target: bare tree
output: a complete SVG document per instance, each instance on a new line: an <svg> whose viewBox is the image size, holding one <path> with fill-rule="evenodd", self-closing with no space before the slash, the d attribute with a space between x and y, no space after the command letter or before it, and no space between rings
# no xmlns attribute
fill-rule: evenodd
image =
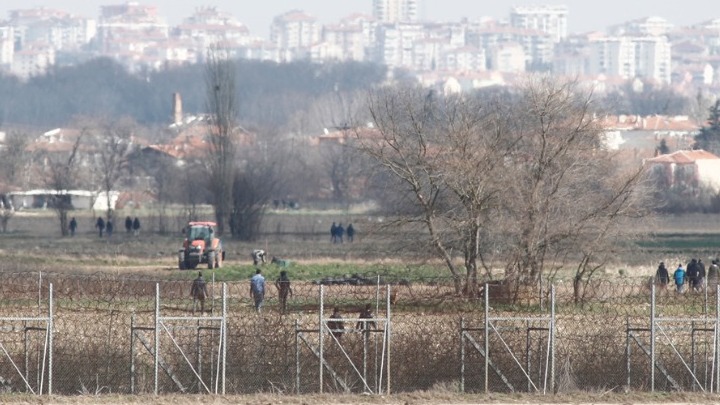
<svg viewBox="0 0 720 405"><path fill-rule="evenodd" d="M261 223L270 200L279 193L283 186L282 180L285 169L291 159L291 151L286 150L279 142L269 143L262 142L252 147L244 148L241 156L243 164L237 171L234 179L233 208L230 223L233 237L241 240L252 241L258 237Z"/></svg>
<svg viewBox="0 0 720 405"><path fill-rule="evenodd" d="M67 236L69 232L68 227L68 213L72 208L72 203L67 191L75 188L78 181L78 171L80 164L80 147L84 138L83 133L76 139L69 152L65 154L54 154L46 156L45 179L47 187L55 192L51 204L57 215L59 220L60 230L62 236Z"/></svg>
<svg viewBox="0 0 720 405"><path fill-rule="evenodd" d="M18 184L21 180L19 175L23 173L23 169L28 167L30 161L27 146L29 142L29 135L21 132L10 132L7 136L4 148L0 149L0 176L10 184Z"/></svg>
<svg viewBox="0 0 720 405"><path fill-rule="evenodd" d="M102 120L86 123L88 132L92 135L91 142L96 180L107 199L106 212L107 219L112 217L112 205L111 194L119 182L126 174L128 170L128 157L133 147L133 138L137 125L129 118L114 120Z"/></svg>
<svg viewBox="0 0 720 405"><path fill-rule="evenodd" d="M15 212L14 208L9 201L9 197L0 193L0 230L2 233L6 233L7 229L10 219L14 216Z"/></svg>
<svg viewBox="0 0 720 405"><path fill-rule="evenodd" d="M579 263L577 274L580 280L592 275L591 266L605 263L604 255L619 241L626 218L644 215L641 168L637 167L621 172L601 142L603 130L594 119L591 94L581 92L575 83L562 83L542 76L523 86L515 97L440 97L433 93L419 94L417 90L386 90L375 95L370 108L380 136L364 141L362 149L403 185L415 208L401 212L394 226L422 224L431 245L450 270L460 293L460 271L453 255L454 251L462 252L466 276L464 293L476 294L478 269L484 269L485 276L492 277L493 268L502 267L506 284L513 287L537 283L542 275L575 262Z"/></svg>
<svg viewBox="0 0 720 405"><path fill-rule="evenodd" d="M233 203L233 180L235 173L235 157L238 117L236 78L236 67L234 62L230 59L227 50L214 46L208 49L205 71L207 98L207 110L211 116L208 138L209 146L207 160L209 175L209 188L213 196L213 203L218 231L221 235L229 221Z"/></svg>

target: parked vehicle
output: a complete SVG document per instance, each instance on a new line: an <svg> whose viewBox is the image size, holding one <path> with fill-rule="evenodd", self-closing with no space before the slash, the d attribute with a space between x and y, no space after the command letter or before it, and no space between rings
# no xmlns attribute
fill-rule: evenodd
<svg viewBox="0 0 720 405"><path fill-rule="evenodd" d="M225 259L225 252L222 245L222 241L213 234L217 223L208 221L196 222L194 221L187 224L183 231L186 237L183 243L183 248L178 251L178 267L180 270L189 269L195 269L199 264L206 263L209 269L220 268Z"/></svg>

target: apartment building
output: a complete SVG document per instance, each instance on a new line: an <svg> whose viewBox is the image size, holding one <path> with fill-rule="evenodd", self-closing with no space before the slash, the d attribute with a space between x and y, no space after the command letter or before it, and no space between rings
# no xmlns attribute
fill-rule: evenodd
<svg viewBox="0 0 720 405"><path fill-rule="evenodd" d="M283 60L289 62L296 59L301 59L309 57L309 48L320 40L320 27L316 18L300 10L293 10L274 18L270 31L270 42L279 48L285 51L285 55L281 56Z"/></svg>
<svg viewBox="0 0 720 405"><path fill-rule="evenodd" d="M674 25L670 23L664 18L654 16L634 20L610 27L608 31L611 36L659 36L668 35L673 30Z"/></svg>
<svg viewBox="0 0 720 405"><path fill-rule="evenodd" d="M606 37L592 40L590 45L588 73L594 75L604 75L620 77L626 79L632 79L637 77L656 81L660 83L669 84L671 79L671 46L665 37Z"/></svg>
<svg viewBox="0 0 720 405"><path fill-rule="evenodd" d="M111 55L126 51L135 52L140 52L147 46L152 46L159 42L168 40L169 34L169 25L157 13L157 6L142 5L137 2L129 2L124 4L101 6L101 16L98 24L97 43L100 52Z"/></svg>
<svg viewBox="0 0 720 405"><path fill-rule="evenodd" d="M0 26L0 68L4 68L7 69L12 64L14 53L14 28L11 26Z"/></svg>
<svg viewBox="0 0 720 405"><path fill-rule="evenodd" d="M249 29L230 14L220 11L215 7L203 7L197 9L191 16L183 20L181 24L173 29L172 36L181 41L194 48L207 49L210 45L218 43L243 45L248 44L251 40Z"/></svg>
<svg viewBox="0 0 720 405"><path fill-rule="evenodd" d="M419 14L420 0L373 0L372 11L373 9L373 15L378 22L385 23L408 22L417 22L420 18Z"/></svg>
<svg viewBox="0 0 720 405"><path fill-rule="evenodd" d="M568 37L568 10L567 6L561 5L546 5L544 6L520 6L512 7L510 14L510 26L517 28L539 30L550 35L554 43L561 41Z"/></svg>
<svg viewBox="0 0 720 405"><path fill-rule="evenodd" d="M28 79L32 77L41 75L46 73L49 68L55 64L55 50L47 46L38 46L35 48L25 49L15 52L11 66L11 73L24 80Z"/></svg>
<svg viewBox="0 0 720 405"><path fill-rule="evenodd" d="M391 69L397 67L412 66L414 58L413 52L414 50L414 42L427 38L423 24L403 23L397 23L395 24L383 24L379 25L377 31L375 61L386 65Z"/></svg>

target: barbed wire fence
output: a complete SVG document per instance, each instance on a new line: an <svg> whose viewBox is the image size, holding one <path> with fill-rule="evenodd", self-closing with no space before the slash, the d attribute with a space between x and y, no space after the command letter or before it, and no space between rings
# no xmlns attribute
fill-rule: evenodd
<svg viewBox="0 0 720 405"><path fill-rule="evenodd" d="M29 272L5 273L0 289L0 343L6 360L0 363L0 391L9 392L48 393L50 380L54 395L152 393L169 393L209 393L225 381L225 393L367 392L408 391L436 389L475 392L533 392L564 392L580 390L673 390L718 391L718 293L715 285L679 294L671 288L655 287L645 279L593 280L579 284L560 282L512 291L501 285L487 284L487 295L470 298L455 295L452 279L395 279L375 276L350 280L326 280L319 282L293 282L287 312L281 312L276 291L268 280L265 308L256 314L246 281L225 282L209 282L208 315L193 317L189 281L172 281L149 277L101 274L81 275ZM330 319L319 316L321 283L325 308L338 307L348 322L340 343L321 325ZM154 354L156 287L159 291L162 316L184 320L166 324L159 342L163 350L157 379ZM392 309L392 319L368 335L355 326L356 315L369 303L378 319L388 318L384 305ZM217 317L226 319L226 337L221 340ZM321 358L308 347L319 348L321 335L326 345ZM327 362L322 386L318 375L321 361ZM217 367L225 367L225 380L221 380ZM224 343L227 350L224 363L220 349ZM391 330L391 339L384 340L385 329ZM493 329L484 334L489 317ZM45 350L52 335L51 353ZM491 365L485 372L485 355ZM224 296L226 316L221 316ZM390 374L383 374L389 360ZM298 341L299 332L307 342Z"/></svg>

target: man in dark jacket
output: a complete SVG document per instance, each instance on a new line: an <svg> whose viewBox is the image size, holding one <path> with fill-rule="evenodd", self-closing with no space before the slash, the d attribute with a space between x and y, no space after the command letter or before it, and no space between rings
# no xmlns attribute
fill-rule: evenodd
<svg viewBox="0 0 720 405"><path fill-rule="evenodd" d="M105 222L103 218L102 217L98 217L95 225L99 232L99 237L101 237L103 236L103 232L105 229Z"/></svg>
<svg viewBox="0 0 720 405"><path fill-rule="evenodd" d="M690 287L691 289L696 290L698 287L700 281L699 278L700 270L697 259L693 258L688 264L686 268L686 276L689 281Z"/></svg>
<svg viewBox="0 0 720 405"><path fill-rule="evenodd" d="M660 263L656 272L656 284L662 288L665 288L667 285L669 280L669 276L668 271L664 263L665 262L660 262Z"/></svg>
<svg viewBox="0 0 720 405"><path fill-rule="evenodd" d="M204 302L208 295L206 283L202 275L202 272L199 272L197 278L193 281L191 289L191 295L193 299L193 313L195 313L198 301L200 303L200 307L201 313L204 313Z"/></svg>
<svg viewBox="0 0 720 405"><path fill-rule="evenodd" d="M133 222L131 217L129 216L128 215L125 219L125 225L126 233L129 234L132 230L132 224Z"/></svg>

